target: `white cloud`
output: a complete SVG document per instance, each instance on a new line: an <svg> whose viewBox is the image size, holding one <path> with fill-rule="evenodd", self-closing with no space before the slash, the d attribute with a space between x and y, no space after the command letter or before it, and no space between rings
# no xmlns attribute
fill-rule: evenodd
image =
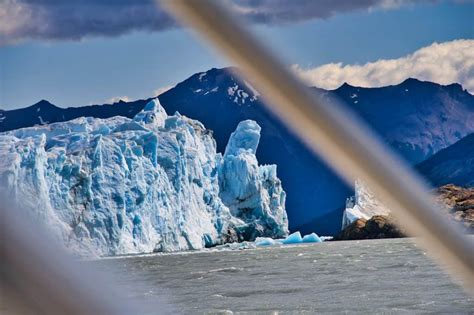
<svg viewBox="0 0 474 315"><path fill-rule="evenodd" d="M127 96L118 96L107 99L103 103L107 104L111 104L119 102L120 101L129 102L132 100Z"/></svg>
<svg viewBox="0 0 474 315"><path fill-rule="evenodd" d="M444 85L454 83L459 83L471 93L474 93L474 40L455 40L450 42L436 43L420 49L409 55L396 59L382 59L361 65L345 65L341 63L332 63L309 69L305 69L296 64L291 67L294 72L310 85L328 89L334 89L346 82L354 86L369 87L376 87L397 84L410 77L422 80L435 82Z"/></svg>
<svg viewBox="0 0 474 315"><path fill-rule="evenodd" d="M176 85L170 85L162 87L161 87L157 89L156 88L153 92L153 97L158 96L163 93L173 88Z"/></svg>
<svg viewBox="0 0 474 315"><path fill-rule="evenodd" d="M96 102L92 102L88 105L99 104L111 104L119 102L119 101L130 102L140 98L135 98L127 96L115 96L110 98L103 101ZM169 86L165 86L155 89L152 93L152 97L156 97L165 92L173 88L176 85L167 85ZM150 95L146 95L141 98L148 98L149 96Z"/></svg>

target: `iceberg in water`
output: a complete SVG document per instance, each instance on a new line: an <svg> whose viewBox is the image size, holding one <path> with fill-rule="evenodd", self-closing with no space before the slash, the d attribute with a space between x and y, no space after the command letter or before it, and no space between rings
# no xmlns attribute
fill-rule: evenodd
<svg viewBox="0 0 474 315"><path fill-rule="evenodd" d="M301 234L299 231L298 231L289 235L289 236L280 242L283 244L293 244L302 243L303 241Z"/></svg>
<svg viewBox="0 0 474 315"><path fill-rule="evenodd" d="M362 180L355 180L355 195L347 199L346 203L346 207L343 214L342 230L353 222L360 218L368 220L375 215L390 215L390 210L379 201L375 197L373 193Z"/></svg>
<svg viewBox="0 0 474 315"><path fill-rule="evenodd" d="M322 240L316 233L312 233L308 235L305 235L302 240L303 243L318 243L322 242Z"/></svg>
<svg viewBox="0 0 474 315"><path fill-rule="evenodd" d="M325 240L329 240L333 238L321 237L321 238L315 233L308 234L302 237L300 232L298 231L289 235L283 239L274 239L266 237L260 237L255 240L256 246L286 245L292 244L311 243L319 243Z"/></svg>
<svg viewBox="0 0 474 315"><path fill-rule="evenodd" d="M71 121L20 129L0 134L0 188L35 218L43 223L73 251L89 255L107 255L162 251L173 251L204 248L229 242L252 241L259 237L283 238L288 235L288 223L285 207L285 193L276 174L276 165L259 166L255 154L260 137L260 128L255 121L242 121L230 138L224 155L216 152L216 144L211 132L200 123L179 114L169 116L155 98L133 119L117 117L107 119L79 118Z"/></svg>
<svg viewBox="0 0 474 315"><path fill-rule="evenodd" d="M275 239L264 237L260 237L262 238L257 238L255 242L256 246L270 246L272 245L279 244L279 242L274 240Z"/></svg>

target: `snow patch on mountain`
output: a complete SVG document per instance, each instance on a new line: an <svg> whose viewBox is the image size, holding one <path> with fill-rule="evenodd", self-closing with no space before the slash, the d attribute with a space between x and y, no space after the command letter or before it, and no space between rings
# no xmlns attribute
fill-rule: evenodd
<svg viewBox="0 0 474 315"><path fill-rule="evenodd" d="M248 82L244 80L245 81L243 81L246 87L252 94L252 101L256 101L260 95L260 93Z"/></svg>
<svg viewBox="0 0 474 315"><path fill-rule="evenodd" d="M233 102L240 105L246 104L247 100L250 103L256 101L258 98L258 92L252 87L247 83L243 82L247 89L242 89L236 82L233 86L229 86L227 89L227 93L232 100L233 98ZM252 92L252 95L248 94Z"/></svg>
<svg viewBox="0 0 474 315"><path fill-rule="evenodd" d="M206 72L203 72L199 73L199 78L198 76L199 81L201 81L202 82L204 78L207 74Z"/></svg>
<svg viewBox="0 0 474 315"><path fill-rule="evenodd" d="M41 125L44 125L48 123L46 120L45 122L41 116L38 116L38 118L40 122Z"/></svg>
<svg viewBox="0 0 474 315"><path fill-rule="evenodd" d="M216 152L216 144L211 132L199 122L178 114L169 117L156 99L150 102L132 119L121 117L102 119L81 117L71 121L21 129L0 134L0 188L38 220L43 223L74 252L86 255L108 255L198 249L228 242L253 240L257 237L281 238L288 234L288 223L285 207L285 193L276 174L276 165L259 166L255 154L260 137L260 127L253 121L242 121L230 138L224 156Z"/></svg>

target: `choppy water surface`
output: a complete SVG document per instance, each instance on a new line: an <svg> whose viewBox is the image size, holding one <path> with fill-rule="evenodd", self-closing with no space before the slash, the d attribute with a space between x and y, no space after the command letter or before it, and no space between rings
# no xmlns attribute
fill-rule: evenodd
<svg viewBox="0 0 474 315"><path fill-rule="evenodd" d="M156 255L137 257L128 257L99 261L99 267L113 270L121 286L125 288L132 298L148 306L151 313L160 313L164 310L154 304L165 299L174 306L173 313L191 314L218 313L226 310L236 313L359 313L363 314L384 313L428 313L473 314L474 300L470 297L417 248L410 239L380 240L338 242L234 251L200 252L185 254Z"/></svg>

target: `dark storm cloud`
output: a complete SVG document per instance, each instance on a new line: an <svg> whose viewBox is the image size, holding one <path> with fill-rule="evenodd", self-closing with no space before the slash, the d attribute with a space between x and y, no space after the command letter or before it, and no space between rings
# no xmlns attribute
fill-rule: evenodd
<svg viewBox="0 0 474 315"><path fill-rule="evenodd" d="M77 40L87 36L116 36L137 30L154 31L166 30L176 25L163 11L157 9L155 3L151 0L94 0L67 0L63 1L55 0L5 0L0 6L0 41L4 43L12 42L26 38L38 39Z"/></svg>
<svg viewBox="0 0 474 315"><path fill-rule="evenodd" d="M284 0L233 0L233 5L236 10L244 15L254 22L270 24L288 23L317 18L327 18L336 14L355 10L366 9L378 6L386 6L397 5L403 1L365 0L311 0L298 0L294 1Z"/></svg>
<svg viewBox="0 0 474 315"><path fill-rule="evenodd" d="M24 39L69 40L78 40L88 36L117 36L134 31L161 31L176 27L176 23L156 5L156 1L152 0L0 0L0 45L11 43ZM221 0L227 3L242 17L254 23L276 24L290 23L317 18L326 18L336 14L357 10L366 10L377 7L395 7L406 3L415 2L415 0L342 0L335 1L329 0Z"/></svg>

